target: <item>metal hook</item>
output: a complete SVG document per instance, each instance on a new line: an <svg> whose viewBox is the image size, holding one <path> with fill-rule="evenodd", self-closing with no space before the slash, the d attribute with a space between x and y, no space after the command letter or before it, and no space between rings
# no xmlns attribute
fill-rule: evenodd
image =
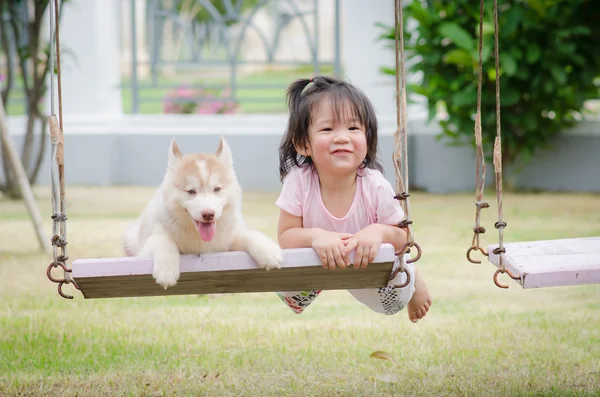
<svg viewBox="0 0 600 397"><path fill-rule="evenodd" d="M60 282L58 285L58 291L59 295L63 297L64 298L69 299L73 299L73 296L71 295L65 295L67 294L63 293L62 288L63 284L67 283L65 282Z"/></svg>
<svg viewBox="0 0 600 397"><path fill-rule="evenodd" d="M57 286L59 295L67 299L73 299L73 296L65 294L62 290L63 284L72 284L78 291L80 288L76 282L72 277L56 278L51 274L53 268L61 267L66 275L67 273L72 274L72 270L66 267L66 266L63 262L57 261L59 262L53 262L48 265L46 274L49 280L59 285Z"/></svg>
<svg viewBox="0 0 600 397"><path fill-rule="evenodd" d="M406 260L406 263L413 263L419 260L422 254L422 251L420 247L416 242L411 246L410 242L407 242L402 248L402 249L395 252L395 256L403 255L406 253L410 252L410 248L413 246L416 247L417 251L417 257Z"/></svg>
<svg viewBox="0 0 600 397"><path fill-rule="evenodd" d="M510 277L514 280L520 280L521 278L517 276L515 276L507 269L498 269L494 274L493 278L494 282L499 288L507 289L510 287L507 285L501 284L498 280L498 278L499 274L503 273L507 273L509 277Z"/></svg>
<svg viewBox="0 0 600 397"><path fill-rule="evenodd" d="M47 268L47 277L53 282L57 283L66 282L66 278L62 278L58 279L54 278L51 273L52 269L53 268L60 267L62 268L64 272L71 272L71 270L66 267L66 265L62 262L52 262Z"/></svg>
<svg viewBox="0 0 600 397"><path fill-rule="evenodd" d="M403 288L407 286L410 282L411 281L411 277L410 273L406 271L406 269L405 268L403 272L406 274L407 277L405 283L401 284L394 285L395 288ZM395 271L396 275L397 275L398 271ZM391 278L391 279L395 278L395 276Z"/></svg>
<svg viewBox="0 0 600 397"><path fill-rule="evenodd" d="M414 244L413 242L413 246L417 248L417 256L406 261L406 263L413 263L417 261L421 258L422 252L422 251L419 245L415 242Z"/></svg>
<svg viewBox="0 0 600 397"><path fill-rule="evenodd" d="M484 256L488 256L488 253L481 247L471 246L467 251L466 255L467 259L472 263L479 264L482 262L480 260L476 260L471 258L471 256L470 256L472 251L480 251Z"/></svg>
<svg viewBox="0 0 600 397"><path fill-rule="evenodd" d="M400 266L394 271L390 277L390 280L393 280L400 272L404 272L407 277L406 281L402 284L394 285L395 288L404 288L410 283L411 279L411 275L406 270L402 265L402 271ZM417 248L417 257L406 260L406 263L413 263L420 259L421 255L422 255L422 251L420 247L417 243L413 243L413 246ZM396 256L403 255L409 251L410 243L406 243L401 250L395 252ZM399 259L403 261L403 258Z"/></svg>

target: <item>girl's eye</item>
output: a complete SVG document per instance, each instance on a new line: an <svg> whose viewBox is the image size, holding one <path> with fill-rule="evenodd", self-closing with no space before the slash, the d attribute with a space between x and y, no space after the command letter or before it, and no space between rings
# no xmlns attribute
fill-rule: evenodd
<svg viewBox="0 0 600 397"><path fill-rule="evenodd" d="M218 193L221 189L221 187L215 187L214 190L215 193Z"/></svg>
<svg viewBox="0 0 600 397"><path fill-rule="evenodd" d="M329 132L333 130L332 128L323 128L319 131L324 132Z"/></svg>
<svg viewBox="0 0 600 397"><path fill-rule="evenodd" d="M186 192L190 195L194 195L196 194L196 190L194 189L190 189Z"/></svg>
<svg viewBox="0 0 600 397"><path fill-rule="evenodd" d="M350 127L349 131L350 130L360 130L360 128L355 126L354 127Z"/></svg>

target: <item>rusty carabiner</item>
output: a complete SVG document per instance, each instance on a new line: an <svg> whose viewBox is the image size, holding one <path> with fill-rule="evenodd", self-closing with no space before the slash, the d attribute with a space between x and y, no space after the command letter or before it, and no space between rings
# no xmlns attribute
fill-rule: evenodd
<svg viewBox="0 0 600 397"><path fill-rule="evenodd" d="M474 251L480 251L484 256L488 256L488 253L481 247L471 246L467 251L466 255L467 259L472 263L479 264L482 262L480 260L476 260L471 258L471 252Z"/></svg>
<svg viewBox="0 0 600 397"><path fill-rule="evenodd" d="M498 280L498 278L499 274L503 273L507 273L509 277L510 277L514 280L520 280L521 278L517 276L515 276L507 269L501 270L503 269L497 269L493 277L494 283L500 288L507 289L510 287L507 285L501 284Z"/></svg>

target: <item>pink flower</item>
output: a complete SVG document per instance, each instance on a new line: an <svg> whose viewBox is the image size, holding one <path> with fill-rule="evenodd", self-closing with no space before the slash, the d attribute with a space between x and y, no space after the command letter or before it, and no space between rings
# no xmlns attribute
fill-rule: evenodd
<svg viewBox="0 0 600 397"><path fill-rule="evenodd" d="M176 89L176 97L183 98L194 98L196 95L193 89L189 87L185 86L182 86Z"/></svg>
<svg viewBox="0 0 600 397"><path fill-rule="evenodd" d="M163 102L163 109L165 113L182 113L187 114L191 113L202 114L226 114L235 113L238 109L238 105L230 99L231 91L228 87L217 96L199 89L194 89L186 85L182 85L166 95Z"/></svg>

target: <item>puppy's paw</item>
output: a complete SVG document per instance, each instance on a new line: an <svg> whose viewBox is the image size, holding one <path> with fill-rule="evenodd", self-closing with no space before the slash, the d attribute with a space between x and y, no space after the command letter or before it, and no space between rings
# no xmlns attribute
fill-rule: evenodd
<svg viewBox="0 0 600 397"><path fill-rule="evenodd" d="M180 271L179 267L180 257L179 255L162 253L164 254L155 254L153 272L153 277L156 281L156 283L162 286L165 290L169 287L176 285L180 275Z"/></svg>
<svg viewBox="0 0 600 397"><path fill-rule="evenodd" d="M258 239L253 243L249 250L249 253L259 266L267 270L274 269L280 269L283 261L283 257L281 248L271 240L265 237L265 238Z"/></svg>

